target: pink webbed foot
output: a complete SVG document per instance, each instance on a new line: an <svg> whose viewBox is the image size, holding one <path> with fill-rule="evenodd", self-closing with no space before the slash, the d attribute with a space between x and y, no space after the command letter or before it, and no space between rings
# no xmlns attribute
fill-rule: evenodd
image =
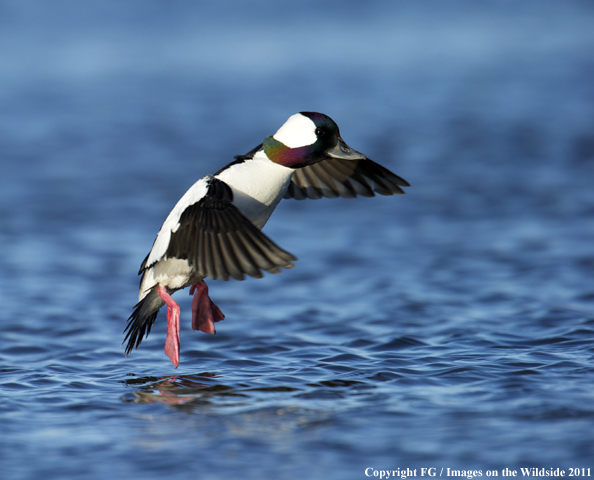
<svg viewBox="0 0 594 480"><path fill-rule="evenodd" d="M192 303L192 326L193 330L197 329L210 334L216 333L214 322L222 321L225 317L217 305L209 298L207 285L203 280L191 286L190 295L194 295Z"/></svg>
<svg viewBox="0 0 594 480"><path fill-rule="evenodd" d="M180 307L172 298L168 293L165 287L158 285L158 293L161 298L167 304L167 318L168 322L167 331L167 335L165 345L165 352L175 367L177 368L179 364L180 348Z"/></svg>

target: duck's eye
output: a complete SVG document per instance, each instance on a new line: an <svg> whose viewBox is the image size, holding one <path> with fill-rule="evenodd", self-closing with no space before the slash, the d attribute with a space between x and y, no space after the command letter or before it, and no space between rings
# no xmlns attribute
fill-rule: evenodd
<svg viewBox="0 0 594 480"><path fill-rule="evenodd" d="M315 131L315 133L317 137L321 137L324 136L325 132L323 129L319 128L318 127Z"/></svg>

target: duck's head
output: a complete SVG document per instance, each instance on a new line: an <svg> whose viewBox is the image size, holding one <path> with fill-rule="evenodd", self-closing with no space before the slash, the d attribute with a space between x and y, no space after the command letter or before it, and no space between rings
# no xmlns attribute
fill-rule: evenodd
<svg viewBox="0 0 594 480"><path fill-rule="evenodd" d="M341 137L338 126L331 118L324 114L313 112L300 112L290 117L274 135L266 138L263 143L263 148L266 155L273 162L292 168L298 168L313 164L326 159L331 158L350 160L359 160L366 159L365 155L349 147Z"/></svg>

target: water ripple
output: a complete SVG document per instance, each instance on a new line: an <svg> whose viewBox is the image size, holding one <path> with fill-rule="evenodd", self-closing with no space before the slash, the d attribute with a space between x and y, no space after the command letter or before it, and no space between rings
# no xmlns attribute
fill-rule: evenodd
<svg viewBox="0 0 594 480"><path fill-rule="evenodd" d="M0 301L0 466L4 479L189 478L295 479L364 478L364 468L441 467L482 469L542 465L587 467L592 458L594 405L593 151L592 10L583 2L529 2L510 13L506 7L432 3L380 2L372 7L355 2L307 4L317 12L304 16L300 7L236 2L225 13L217 3L174 2L174 7L132 0L119 3L116 23L109 0L96 12L91 3L55 1L50 8L38 2L34 17L23 1L0 7L0 22L9 44L23 47L0 51L6 67L0 73L0 151L6 165L0 177ZM137 268L169 208L196 178L219 169L223 159L248 150L291 112L308 108L320 109L336 118L348 143L405 177L413 185L405 196L281 203L264 231L300 259L293 270L243 282L210 282L210 293L227 315L214 336L191 331L191 299L185 291L175 295L182 308L181 365L176 371L163 353L166 323L163 312L140 348L124 358L121 334L138 290ZM227 64L232 49L238 74L220 75L193 61L205 57L207 66ZM253 55L277 37L284 59ZM238 28L214 32L209 20L215 14ZM323 62L315 65L301 48L312 44ZM334 57L359 61L355 68L336 67ZM337 17L347 22L339 29L326 19Z"/></svg>

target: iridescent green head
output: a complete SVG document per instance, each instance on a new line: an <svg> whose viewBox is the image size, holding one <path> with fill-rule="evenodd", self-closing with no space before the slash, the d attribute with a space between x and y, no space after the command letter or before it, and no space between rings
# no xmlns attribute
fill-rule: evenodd
<svg viewBox="0 0 594 480"><path fill-rule="evenodd" d="M301 112L290 117L280 129L272 136L266 138L263 143L263 149L268 158L274 162L292 168L298 168L313 164L329 158L336 158L348 160L364 160L366 156L350 148L341 138L338 126L331 118L323 114L314 112Z"/></svg>

